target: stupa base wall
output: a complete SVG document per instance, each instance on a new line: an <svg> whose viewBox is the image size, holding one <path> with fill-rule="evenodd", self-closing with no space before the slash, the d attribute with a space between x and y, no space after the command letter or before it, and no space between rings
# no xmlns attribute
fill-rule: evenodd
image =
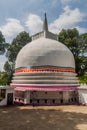
<svg viewBox="0 0 87 130"><path fill-rule="evenodd" d="M22 85L24 86L17 85L15 89L15 96L14 101L20 103L24 104L37 105L57 105L70 104L74 104L78 103L78 99L77 86L73 85L69 86L65 85L67 86L30 86L30 85L28 86L24 85L26 86Z"/></svg>

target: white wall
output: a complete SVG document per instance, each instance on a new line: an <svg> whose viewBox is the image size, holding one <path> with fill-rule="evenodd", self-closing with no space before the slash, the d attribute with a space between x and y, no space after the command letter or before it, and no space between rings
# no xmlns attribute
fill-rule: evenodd
<svg viewBox="0 0 87 130"><path fill-rule="evenodd" d="M7 104L7 94L9 93L13 93L13 89L6 89L6 91L5 98L0 102L0 106L8 105Z"/></svg>
<svg viewBox="0 0 87 130"><path fill-rule="evenodd" d="M81 84L79 88L78 89L79 99L79 103L86 105L87 105L87 85L85 84Z"/></svg>

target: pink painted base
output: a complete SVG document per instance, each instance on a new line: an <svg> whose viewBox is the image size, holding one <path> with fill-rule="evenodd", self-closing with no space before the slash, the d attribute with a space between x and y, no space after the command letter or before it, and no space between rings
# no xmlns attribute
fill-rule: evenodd
<svg viewBox="0 0 87 130"><path fill-rule="evenodd" d="M22 84L11 84L11 86L15 87L15 90L19 90L24 91L28 90L33 91L52 91L65 90L76 90L78 86L79 87L78 83L77 85L57 85L59 86L55 85L57 86L53 85L52 86L48 85L50 86L44 85L45 86L41 85L36 85L38 86L34 85Z"/></svg>

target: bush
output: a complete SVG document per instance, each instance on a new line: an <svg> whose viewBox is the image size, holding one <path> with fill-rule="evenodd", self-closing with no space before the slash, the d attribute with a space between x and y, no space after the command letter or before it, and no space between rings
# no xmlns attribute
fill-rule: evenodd
<svg viewBox="0 0 87 130"><path fill-rule="evenodd" d="M87 85L87 74L83 75L85 76L79 77L79 82L82 83L86 83Z"/></svg>

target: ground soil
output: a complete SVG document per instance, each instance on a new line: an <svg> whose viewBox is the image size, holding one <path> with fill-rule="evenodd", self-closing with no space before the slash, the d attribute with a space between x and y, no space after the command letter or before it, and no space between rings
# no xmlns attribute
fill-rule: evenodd
<svg viewBox="0 0 87 130"><path fill-rule="evenodd" d="M15 106L1 107L0 110L0 130L87 130L87 106L84 106L68 105L66 106L32 106Z"/></svg>

